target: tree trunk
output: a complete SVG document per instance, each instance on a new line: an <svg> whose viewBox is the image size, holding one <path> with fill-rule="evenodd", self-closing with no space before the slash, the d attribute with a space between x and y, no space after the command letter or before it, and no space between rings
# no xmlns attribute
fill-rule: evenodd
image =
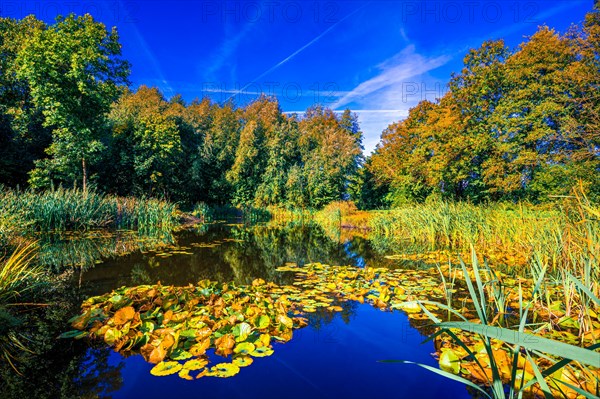
<svg viewBox="0 0 600 399"><path fill-rule="evenodd" d="M85 157L83 157L82 159L82 163L83 181L82 183L83 187L83 191L84 193L87 192L87 171Z"/></svg>

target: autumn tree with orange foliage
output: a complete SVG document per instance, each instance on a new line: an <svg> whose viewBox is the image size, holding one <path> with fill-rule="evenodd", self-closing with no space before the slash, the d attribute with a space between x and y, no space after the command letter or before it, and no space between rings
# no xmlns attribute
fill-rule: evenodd
<svg viewBox="0 0 600 399"><path fill-rule="evenodd" d="M501 40L484 42L480 48L471 50L464 58L464 69L452 76L447 93L435 102L423 101L411 110L405 120L392 124L383 132L381 141L368 166L377 184L389 186L387 201L391 204L424 199L432 195L448 199L479 201L494 200L520 200L545 201L556 195L568 194L573 184L580 180L592 196L600 195L600 112L600 24L599 9L587 14L584 26L571 28L564 35L544 26L512 52Z"/></svg>

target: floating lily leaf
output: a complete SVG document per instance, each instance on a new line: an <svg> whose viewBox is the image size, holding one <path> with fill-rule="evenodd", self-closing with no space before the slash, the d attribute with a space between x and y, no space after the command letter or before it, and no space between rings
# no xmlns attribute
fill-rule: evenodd
<svg viewBox="0 0 600 399"><path fill-rule="evenodd" d="M183 365L183 369L186 369L191 371L196 370L200 370L204 368L208 363L209 362L205 359L198 358L190 360L189 360Z"/></svg>
<svg viewBox="0 0 600 399"><path fill-rule="evenodd" d="M180 363L173 361L169 361L167 362L163 362L159 363L151 369L150 373L155 376L165 376L174 374L178 372L182 369L182 365Z"/></svg>
<svg viewBox="0 0 600 399"><path fill-rule="evenodd" d="M181 331L180 334L180 338L194 339L196 335L196 330L194 329L186 329L188 330Z"/></svg>
<svg viewBox="0 0 600 399"><path fill-rule="evenodd" d="M234 353L239 354L246 355L254 351L256 348L254 344L248 342L244 342L239 344L234 348Z"/></svg>
<svg viewBox="0 0 600 399"><path fill-rule="evenodd" d="M293 320L287 316L282 314L278 314L276 319L278 323L279 323L287 328L293 328Z"/></svg>
<svg viewBox="0 0 600 399"><path fill-rule="evenodd" d="M147 334L145 333L150 333L154 331L155 327L155 325L153 322L149 321L144 321L141 326L140 329L141 332Z"/></svg>
<svg viewBox="0 0 600 399"><path fill-rule="evenodd" d="M270 318L266 315L260 315L255 318L255 326L259 329L265 329L269 327L270 323Z"/></svg>
<svg viewBox="0 0 600 399"><path fill-rule="evenodd" d="M459 374L460 370L460 360L453 350L449 349L442 351L439 360L439 365L442 370L450 372L454 374Z"/></svg>
<svg viewBox="0 0 600 399"><path fill-rule="evenodd" d="M227 334L215 340L215 345L217 352L226 356L227 355L231 353L233 348L235 345L235 340L232 334Z"/></svg>
<svg viewBox="0 0 600 399"><path fill-rule="evenodd" d="M161 346L154 346L150 344L146 344L140 348L140 352L144 358L147 362L155 364L161 362L165 358L167 353L165 349Z"/></svg>
<svg viewBox="0 0 600 399"><path fill-rule="evenodd" d="M259 341L262 345L263 346L267 347L270 345L271 337L269 334L262 334L259 336L258 343Z"/></svg>
<svg viewBox="0 0 600 399"><path fill-rule="evenodd" d="M115 344L116 341L121 338L122 333L120 331L115 328L111 328L107 329L104 335L104 340L107 344L111 346Z"/></svg>
<svg viewBox="0 0 600 399"><path fill-rule="evenodd" d="M400 309L408 313L418 313L422 311L422 310L419 304L415 301L408 301L410 302L406 302L396 303L390 306L390 308L395 309Z"/></svg>
<svg viewBox="0 0 600 399"><path fill-rule="evenodd" d="M256 348L254 351L250 353L251 356L256 357L265 357L270 356L274 353L273 349L272 349L268 347L258 347L260 348Z"/></svg>
<svg viewBox="0 0 600 399"><path fill-rule="evenodd" d="M246 367L252 364L253 362L253 358L249 356L241 356L233 359L233 363L239 367Z"/></svg>
<svg viewBox="0 0 600 399"><path fill-rule="evenodd" d="M89 312L86 312L81 315L74 317L69 320L69 323L71 323L71 326L76 329L81 330L85 329L89 322L91 318L91 311L87 311Z"/></svg>
<svg viewBox="0 0 600 399"><path fill-rule="evenodd" d="M174 360L185 360L190 358L194 355L182 349L178 348L179 349L176 349L171 353L170 358Z"/></svg>
<svg viewBox="0 0 600 399"><path fill-rule="evenodd" d="M183 368L179 371L178 376L183 379L188 380L193 380L194 378L188 373L192 370Z"/></svg>
<svg viewBox="0 0 600 399"><path fill-rule="evenodd" d="M252 330L252 328L248 323L244 322L234 326L232 330L233 335L237 338L234 339L238 342L241 342L246 340L250 334Z"/></svg>
<svg viewBox="0 0 600 399"><path fill-rule="evenodd" d="M210 346L210 338L208 338L194 345L189 348L189 352L194 356L199 356L204 355L206 351Z"/></svg>
<svg viewBox="0 0 600 399"><path fill-rule="evenodd" d="M135 310L132 306L128 306L118 310L114 315L114 321L115 325L119 326L124 324L133 319L135 315Z"/></svg>
<svg viewBox="0 0 600 399"><path fill-rule="evenodd" d="M208 375L221 378L225 378L233 376L239 373L240 369L237 365L230 363L223 363L213 366L209 371Z"/></svg>

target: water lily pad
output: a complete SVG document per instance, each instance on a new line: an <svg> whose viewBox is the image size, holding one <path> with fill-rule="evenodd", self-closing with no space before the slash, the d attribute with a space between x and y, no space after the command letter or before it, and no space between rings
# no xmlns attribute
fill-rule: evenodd
<svg viewBox="0 0 600 399"><path fill-rule="evenodd" d="M151 369L150 373L155 376L165 376L174 374L178 372L182 369L182 365L180 363L173 361L163 362L159 363Z"/></svg>
<svg viewBox="0 0 600 399"><path fill-rule="evenodd" d="M115 328L110 328L108 329L107 329L104 335L104 340L108 345L113 346L117 340L121 338L122 333L118 330Z"/></svg>
<svg viewBox="0 0 600 399"><path fill-rule="evenodd" d="M192 380L194 379L189 373L191 370L183 368L179 371L178 376L183 379L188 380Z"/></svg>
<svg viewBox="0 0 600 399"><path fill-rule="evenodd" d="M459 374L460 370L460 360L453 350L449 349L445 349L441 354L439 360L439 365L442 370L455 374Z"/></svg>
<svg viewBox="0 0 600 399"><path fill-rule="evenodd" d="M260 335L258 340L261 344L262 342L262 346L270 346L271 338L271 336L270 335L265 333Z"/></svg>
<svg viewBox="0 0 600 399"><path fill-rule="evenodd" d="M183 369L192 370L200 370L204 368L208 364L208 360L207 360L203 358L198 358L190 360L183 364Z"/></svg>
<svg viewBox="0 0 600 399"><path fill-rule="evenodd" d="M276 319L278 323L279 323L287 328L293 328L293 320L287 316L283 314L279 314Z"/></svg>
<svg viewBox="0 0 600 399"><path fill-rule="evenodd" d="M140 352L144 358L147 362L156 364L161 362L165 358L167 353L165 349L161 345L157 346L150 344L146 344L140 348Z"/></svg>
<svg viewBox="0 0 600 399"><path fill-rule="evenodd" d="M226 378L231 377L239 373L240 369L237 365L230 363L223 363L213 366L210 370L209 374L207 375L222 378Z"/></svg>
<svg viewBox="0 0 600 399"><path fill-rule="evenodd" d="M235 344L235 340L232 334L227 334L215 340L215 347L218 353L218 354L226 356L231 353Z"/></svg>
<svg viewBox="0 0 600 399"><path fill-rule="evenodd" d="M193 355L190 353L182 349L178 348L179 349L176 349L171 353L170 358L174 360L183 360L190 359Z"/></svg>
<svg viewBox="0 0 600 399"><path fill-rule="evenodd" d="M239 344L234 348L234 353L239 354L245 355L250 353L254 351L256 348L254 344L248 342L244 342Z"/></svg>
<svg viewBox="0 0 600 399"><path fill-rule="evenodd" d="M250 334L252 330L252 328L248 323L244 322L243 322L242 323L235 325L232 330L232 334L234 335L237 342L241 342L246 340Z"/></svg>
<svg viewBox="0 0 600 399"><path fill-rule="evenodd" d="M132 306L128 306L118 310L114 315L114 321L115 325L119 326L124 324L133 319L135 315L135 310Z"/></svg>
<svg viewBox="0 0 600 399"><path fill-rule="evenodd" d="M239 367L246 367L252 364L253 362L253 358L249 356L241 356L233 359L233 363Z"/></svg>
<svg viewBox="0 0 600 399"><path fill-rule="evenodd" d="M262 314L264 315L257 316L255 319L255 326L259 329L265 329L269 327L270 323L270 318L266 315Z"/></svg>
<svg viewBox="0 0 600 399"><path fill-rule="evenodd" d="M206 351L210 346L210 338L207 338L189 348L189 352L194 356L199 356L204 355Z"/></svg>
<svg viewBox="0 0 600 399"><path fill-rule="evenodd" d="M256 357L264 357L271 356L274 352L272 348L264 346L265 347L260 347L255 349L254 351L250 353L251 356Z"/></svg>
<svg viewBox="0 0 600 399"><path fill-rule="evenodd" d="M407 313L418 313L422 311L422 310L419 304L415 301L410 301L406 302L396 303L391 306L392 309L400 309Z"/></svg>

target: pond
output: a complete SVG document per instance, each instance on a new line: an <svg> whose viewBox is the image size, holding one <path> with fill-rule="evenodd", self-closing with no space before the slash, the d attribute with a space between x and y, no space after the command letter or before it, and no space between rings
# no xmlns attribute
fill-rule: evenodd
<svg viewBox="0 0 600 399"><path fill-rule="evenodd" d="M317 225L296 223L283 226L259 225L252 226L217 224L187 229L162 238L164 246L151 251L150 246L125 244L129 240L92 236L75 244L88 251L95 250L93 257L101 256L103 247L109 248L100 262L73 275L67 290L57 291L62 299L70 304L47 312L38 320L39 352L23 361L22 377L2 373L6 378L0 392L2 398L31 397L190 398L424 398L472 398L464 386L413 365L378 362L389 359L408 360L437 367L433 342L421 343L427 338L402 311L382 311L366 303L346 302L339 311L321 311L307 316L308 326L295 331L292 339L285 343L273 343L274 355L260 358L231 378L204 378L188 381L177 376L155 377L149 373L153 366L139 354L125 356L106 347L103 342L89 342L85 340L55 340L57 335L70 329L66 320L79 313L79 303L89 297L104 294L123 286L131 287L148 284L186 286L205 279L248 286L256 279L290 285L293 275L275 270L285 264L303 265L315 262L358 267L419 268L427 265L385 258L400 249L370 241L359 233L327 233ZM51 242L65 254L74 240L55 239ZM131 253L119 255L119 247L126 247ZM136 239L137 243L149 241Z"/></svg>

